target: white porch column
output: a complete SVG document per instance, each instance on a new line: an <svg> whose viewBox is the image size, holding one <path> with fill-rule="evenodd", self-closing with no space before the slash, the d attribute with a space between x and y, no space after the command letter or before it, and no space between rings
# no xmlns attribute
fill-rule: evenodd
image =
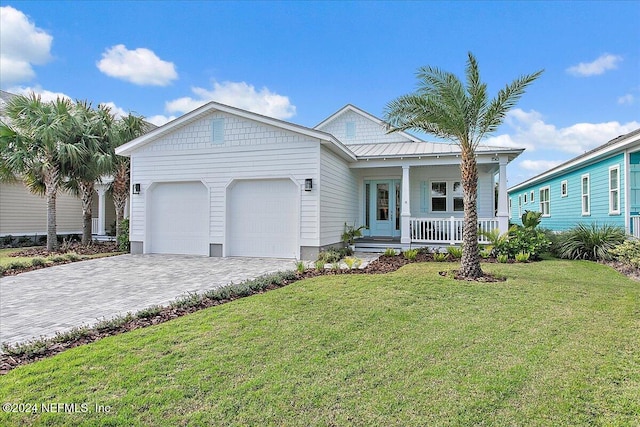
<svg viewBox="0 0 640 427"><path fill-rule="evenodd" d="M403 170L401 185L401 244L406 244L407 245L411 243L410 232L410 218L411 214L410 195L410 173L409 175L410 166L402 166L402 172Z"/></svg>
<svg viewBox="0 0 640 427"><path fill-rule="evenodd" d="M506 169L508 161L508 156L499 156L499 176L498 199L498 207L497 212L498 226L501 233L507 232L510 213L509 214L508 207L507 182L507 176Z"/></svg>
<svg viewBox="0 0 640 427"><path fill-rule="evenodd" d="M98 193L98 229L97 231L98 235L105 235L106 233L105 229L106 215L106 208L105 195L108 187L104 185L96 185L96 189Z"/></svg>

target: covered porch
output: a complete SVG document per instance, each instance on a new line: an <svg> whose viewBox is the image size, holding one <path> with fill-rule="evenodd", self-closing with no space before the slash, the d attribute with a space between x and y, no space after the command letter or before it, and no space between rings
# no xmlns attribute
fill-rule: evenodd
<svg viewBox="0 0 640 427"><path fill-rule="evenodd" d="M463 240L463 194L460 175L460 157L453 149L451 153L402 155L367 159L352 166L360 189L360 219L358 223L365 226L364 237L357 242L357 248L379 248L383 250L387 247L399 249L421 246L438 247L461 244ZM519 154L522 150L500 149L493 148L491 152L480 150L477 155L478 173L478 231L489 232L496 229L503 233L507 231L509 218L507 191L507 164ZM483 245L490 242L479 232L478 242Z"/></svg>

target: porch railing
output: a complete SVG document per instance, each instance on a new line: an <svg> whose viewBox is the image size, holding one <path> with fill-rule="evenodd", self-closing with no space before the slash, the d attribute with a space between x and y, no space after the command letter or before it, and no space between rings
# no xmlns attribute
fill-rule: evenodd
<svg viewBox="0 0 640 427"><path fill-rule="evenodd" d="M99 218L92 218L92 222L91 229L92 234L96 235L98 234L99 226Z"/></svg>
<svg viewBox="0 0 640 427"><path fill-rule="evenodd" d="M410 218L410 237L412 242L421 243L439 243L458 244L463 242L463 218L449 217L451 218ZM499 227L497 219L493 218L487 219L478 219L478 228L480 232L489 232ZM479 233L478 238L479 243L490 243L486 238Z"/></svg>
<svg viewBox="0 0 640 427"><path fill-rule="evenodd" d="M640 238L640 216L636 215L632 215L634 216L631 216L631 233L634 237L639 238Z"/></svg>

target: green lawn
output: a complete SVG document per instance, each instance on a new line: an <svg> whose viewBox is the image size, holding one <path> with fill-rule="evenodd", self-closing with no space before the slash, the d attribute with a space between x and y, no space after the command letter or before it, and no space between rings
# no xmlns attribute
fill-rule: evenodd
<svg viewBox="0 0 640 427"><path fill-rule="evenodd" d="M0 414L0 425L201 425L346 426L504 425L517 426L596 425L637 426L640 421L640 285L609 268L592 262L553 261L528 264L484 264L484 270L508 276L507 282L483 284L460 282L437 275L439 270L456 268L454 264L411 264L389 275L348 275L320 277L202 311L160 325L109 338L15 370L0 378L0 402L35 404L70 403L87 404L87 413ZM109 414L95 412L95 405L110 406Z"/></svg>

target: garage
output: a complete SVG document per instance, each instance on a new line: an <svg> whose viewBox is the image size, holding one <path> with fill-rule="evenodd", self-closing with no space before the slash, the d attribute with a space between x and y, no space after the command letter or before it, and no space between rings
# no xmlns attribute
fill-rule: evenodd
<svg viewBox="0 0 640 427"><path fill-rule="evenodd" d="M149 245L147 253L209 255L209 200L207 188L200 182L174 182L170 183L156 183L149 187L149 195L148 228L147 233Z"/></svg>
<svg viewBox="0 0 640 427"><path fill-rule="evenodd" d="M227 256L238 256L286 258L298 258L298 240L297 232L299 223L298 194L298 187L291 179L267 179L263 180L237 180L228 187L227 234Z"/></svg>

